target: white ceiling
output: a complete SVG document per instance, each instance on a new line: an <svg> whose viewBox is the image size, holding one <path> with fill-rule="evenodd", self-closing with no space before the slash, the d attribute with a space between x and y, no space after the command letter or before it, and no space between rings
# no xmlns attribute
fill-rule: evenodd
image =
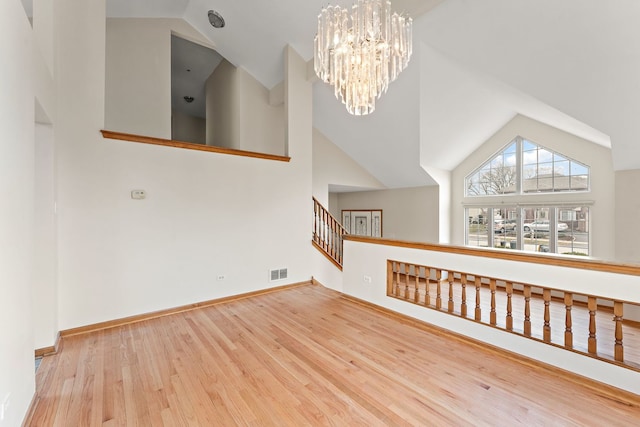
<svg viewBox="0 0 640 427"><path fill-rule="evenodd" d="M414 18L414 56L408 68L379 101L376 111L369 117L351 117L322 82L314 83L314 126L390 188L434 183L422 167L450 170L516 114L525 115L613 149L614 167L619 170L640 168L640 152L635 141L640 129L640 3L636 0L392 0L393 10L410 12ZM243 67L269 89L283 78L283 47L290 43L305 59L310 59L318 12L327 4L326 0L276 0L269 2L254 0L107 0L107 16L164 17L182 17L209 39L219 52L235 65ZM225 17L227 27L217 30L208 25L208 9L215 9ZM353 0L339 0L331 4L350 5Z"/></svg>

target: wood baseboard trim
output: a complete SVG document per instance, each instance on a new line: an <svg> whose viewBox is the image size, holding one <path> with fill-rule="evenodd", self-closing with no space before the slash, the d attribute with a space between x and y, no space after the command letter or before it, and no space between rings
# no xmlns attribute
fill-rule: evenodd
<svg viewBox="0 0 640 427"><path fill-rule="evenodd" d="M43 347L44 348L35 349L34 356L35 354L35 358L39 358L52 355L57 354L57 353L59 349L60 338L61 336L59 332L57 335L53 346Z"/></svg>
<svg viewBox="0 0 640 427"><path fill-rule="evenodd" d="M341 293L341 297L355 303L377 311L383 314L397 319L402 322L418 328L444 337L451 338L469 345L499 354L535 369L551 372L572 382L589 388L602 394L608 399L625 404L640 405L640 396L633 393L598 381L531 358L446 329L395 311L349 295ZM314 279L315 283L322 285Z"/></svg>
<svg viewBox="0 0 640 427"><path fill-rule="evenodd" d="M60 331L59 335L61 338L84 334L117 327L135 323L156 318L203 308L219 304L227 303L260 295L267 294L310 284L311 280L300 282L274 287L216 299L199 302L157 311L127 317L83 326Z"/></svg>

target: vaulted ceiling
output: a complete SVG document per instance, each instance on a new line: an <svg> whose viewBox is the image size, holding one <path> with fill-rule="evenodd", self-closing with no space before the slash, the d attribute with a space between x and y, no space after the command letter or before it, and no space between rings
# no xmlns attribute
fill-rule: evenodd
<svg viewBox="0 0 640 427"><path fill-rule="evenodd" d="M612 147L615 170L640 169L640 149L636 140L640 134L640 3L636 0L394 0L392 9L410 13L414 18L414 55L409 66L379 101L375 113L365 117L350 117L341 103L334 98L331 89L321 82L314 83L314 126L388 187L400 187L433 184L435 180L424 170L450 170L518 113L556 127L598 144ZM318 13L327 0L277 0L270 2L255 0L106 0L108 17L181 17L207 37L220 53L235 65L243 67L269 89L283 79L283 47L288 43L305 58L310 60ZM223 14L227 24L224 29L214 29L209 25L207 13L210 8ZM339 0L331 3L349 7L353 0Z"/></svg>

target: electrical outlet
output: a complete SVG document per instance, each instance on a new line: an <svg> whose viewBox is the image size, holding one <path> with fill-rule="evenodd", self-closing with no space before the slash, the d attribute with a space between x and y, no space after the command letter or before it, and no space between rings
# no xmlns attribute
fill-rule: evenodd
<svg viewBox="0 0 640 427"><path fill-rule="evenodd" d="M225 275L218 275L217 278L218 281L222 281L225 280Z"/></svg>
<svg viewBox="0 0 640 427"><path fill-rule="evenodd" d="M372 279L371 276L364 275L363 277L363 281L366 283L372 283Z"/></svg>

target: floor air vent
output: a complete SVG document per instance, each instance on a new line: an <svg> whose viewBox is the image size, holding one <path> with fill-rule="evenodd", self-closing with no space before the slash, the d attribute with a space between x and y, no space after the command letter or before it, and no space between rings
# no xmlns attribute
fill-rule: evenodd
<svg viewBox="0 0 640 427"><path fill-rule="evenodd" d="M278 269L270 270L270 281L275 281L285 279L288 277L288 272L287 268L281 268L283 269Z"/></svg>

